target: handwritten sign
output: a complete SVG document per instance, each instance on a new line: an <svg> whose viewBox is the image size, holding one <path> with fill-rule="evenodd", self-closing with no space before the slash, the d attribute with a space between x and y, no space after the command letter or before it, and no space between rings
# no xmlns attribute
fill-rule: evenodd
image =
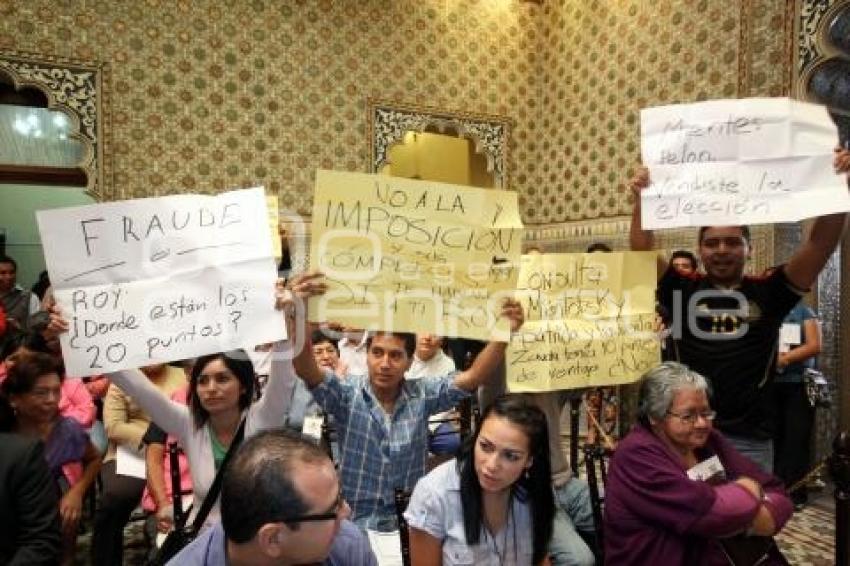
<svg viewBox="0 0 850 566"><path fill-rule="evenodd" d="M630 252L626 253L563 254L523 255L517 295L526 313L526 323L513 337L506 354L508 389L513 392L534 392L618 384L632 382L660 361L659 344L655 331L655 288L657 277L655 252Z"/></svg>
<svg viewBox="0 0 850 566"><path fill-rule="evenodd" d="M69 374L88 375L164 362L283 339L285 331L281 315L274 308L273 292L276 274L262 187L213 196L183 195L118 202L37 212L37 219L55 295L71 329L61 337L64 358Z"/></svg>
<svg viewBox="0 0 850 566"><path fill-rule="evenodd" d="M496 331L495 339L508 340L508 325L498 317L502 297L512 296L518 275L522 233L516 193L374 175L319 170L317 174L312 227L311 268L325 272L330 290L319 300L311 300L309 316L313 321L336 321L359 328L405 332L425 332L486 340Z"/></svg>
<svg viewBox="0 0 850 566"><path fill-rule="evenodd" d="M642 162L649 167L652 185L643 192L641 200L642 226L648 229L711 225L736 225L758 223L792 222L825 214L850 210L850 203L845 176L835 174L832 166L833 150L837 142L837 130L824 107L783 98L754 98L738 100L720 100L643 109L641 113L642 147Z"/></svg>

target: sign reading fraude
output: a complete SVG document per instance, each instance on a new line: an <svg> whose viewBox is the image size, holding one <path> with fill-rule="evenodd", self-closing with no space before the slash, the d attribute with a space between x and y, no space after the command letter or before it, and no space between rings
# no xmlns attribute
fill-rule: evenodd
<svg viewBox="0 0 850 566"><path fill-rule="evenodd" d="M309 318L317 322L333 321L359 328L403 332L429 332L443 336L508 341L508 323L498 318L502 299L513 296L519 271L522 230L515 193L384 176L319 170L317 174L312 223L310 268L325 273L329 289L326 294L310 301Z"/></svg>
<svg viewBox="0 0 850 566"><path fill-rule="evenodd" d="M217 196L182 195L117 202L37 212L37 218L51 280L59 306L71 329L60 338L68 374L82 376L159 363L283 339L286 335L282 315L274 309L275 268L267 212L262 188L223 193Z"/></svg>
<svg viewBox="0 0 850 566"><path fill-rule="evenodd" d="M755 98L738 100L718 100L645 109L641 111L642 161L650 170L651 185L642 194L641 203L642 225L644 229L713 225L740 225L758 223L792 222L825 214L850 210L850 205L845 176L836 174L833 168L833 149L838 142L837 130L824 107L783 98Z"/></svg>
<svg viewBox="0 0 850 566"><path fill-rule="evenodd" d="M655 292L657 273L656 252L630 252L626 253L562 254L536 254L523 256L517 294L526 314L525 324L513 337L506 354L508 389L513 392L536 392L626 383L631 382L660 361L659 344L655 330Z"/></svg>

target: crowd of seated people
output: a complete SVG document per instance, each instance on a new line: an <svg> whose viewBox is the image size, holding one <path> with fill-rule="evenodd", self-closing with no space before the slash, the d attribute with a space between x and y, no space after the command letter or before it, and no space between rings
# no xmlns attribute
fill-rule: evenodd
<svg viewBox="0 0 850 566"><path fill-rule="evenodd" d="M360 333L350 328L336 345L294 314L293 302L307 302L327 291L321 273L300 274L270 290L291 338L266 348L269 378L259 393L258 371L245 351L218 352L194 359L188 377L181 368L161 365L115 372L88 381L103 397L103 422L109 445L104 454L96 445L96 409L86 381L64 375L57 336L68 329L61 310L51 304L39 318L37 298L14 283L15 264L0 256L0 295L4 311L0 397L0 525L4 528L0 552L1 563L72 563L86 493L101 479L93 521L92 563L122 564L126 522L148 488L146 507L158 532L173 528L171 501L192 487L191 521L212 491L200 538L172 563L223 564L237 556L247 564L284 563L293 544L303 544L301 560L372 564L364 532L397 530L396 489L413 493L406 513L414 564L552 564L554 542L563 543L560 498L551 449L559 449L549 433L553 418L537 402L518 396L499 397L483 408L483 418L455 458L428 471L429 417L451 409L486 384L501 379L506 343L488 342L461 372L446 362L435 337L392 332ZM734 550L736 540L774 535L794 511L781 483L711 425L728 423L728 405L712 408L707 379L684 365L667 363L649 371L641 380L638 422L615 449L606 492L604 554L610 564L680 563L713 564ZM772 279L787 301L816 275L827 250L841 233L844 217L818 221L809 242ZM722 262L714 255L700 257L710 282L726 272L726 281L740 281L749 232L739 226L723 236L699 234L722 248L736 247L740 262ZM297 436L305 420L321 412L336 429L336 472L327 454ZM181 472L189 477L169 496L166 451L170 438L183 449ZM118 454L139 452L146 443L148 470L144 479L118 473ZM499 312L513 332L522 326L525 314L517 301L506 299ZM692 286L703 281L702 275L681 275L675 266L664 280ZM764 563L781 563L775 546L767 545ZM841 168L850 170L850 157L839 154ZM307 344L298 351L289 351L299 338ZM586 548L580 561L563 563L588 564Z"/></svg>
<svg viewBox="0 0 850 566"><path fill-rule="evenodd" d="M708 403L706 379L678 364L668 363L650 371L641 381L638 424L617 448L609 475L606 499L605 538L608 563L645 564L644 557L656 557L659 563L684 563L691 558L721 553L726 538L745 533L767 535L776 533L792 513L792 506L779 481L735 451L711 426L713 414ZM484 412L482 419L456 457L414 480L406 515L414 564L460 564L471 563L548 564L555 511L546 416L524 397L510 395L497 398ZM42 525L54 523L65 539L43 539L61 548L68 562L83 494L92 485L100 467L100 456L78 422L58 416L59 379L54 358L42 353L23 352L13 356L2 390L5 411L1 430L43 440L41 456L47 464L58 522L45 509ZM189 431L205 439L209 464L202 459L203 447L188 448L187 466L198 477L197 468L214 468L218 450L208 435L216 433L212 420L228 410L251 419L252 427L237 455L251 453L251 437L265 438L264 423L279 423L278 414L267 414L256 404L238 400L251 380L237 378L221 356L213 355L195 362L188 392L199 397L197 407L208 412L206 421L196 430L194 409L167 398L145 379L137 392L155 415L171 410L163 422L184 446L191 447L195 441ZM330 530L329 543L316 548L332 564L374 563L360 530L347 526ZM347 525L350 509L342 476L328 513L285 512L296 524L304 514ZM271 537L263 537L261 530L231 537L222 509L224 531L209 530L208 545L236 537L244 550L270 552ZM297 451L308 450L310 461L328 460L325 450L304 448L302 436L294 432L273 434L265 442L283 442ZM156 526L164 532L171 526L168 514L158 513L170 505L170 496L150 489ZM197 383L210 377L220 381L222 395L213 399L209 389ZM259 525L276 524L274 514L283 512L272 507L253 521ZM336 544L358 547L357 558L337 553L332 558ZM245 469L233 476L244 492ZM174 563L216 564L196 557L193 562ZM703 468L711 473L695 479ZM226 487L221 496L224 506L228 492ZM156 453L162 467L163 450ZM281 376L273 374L269 387ZM207 526L219 524L216 516ZM310 516L304 522L314 527Z"/></svg>
<svg viewBox="0 0 850 566"><path fill-rule="evenodd" d="M103 397L103 420L109 445L103 458L89 435L97 412L85 381L64 376L56 334L66 326L57 308L53 316L30 322L32 328L5 341L0 374L5 411L3 430L41 439L58 513L60 561L71 562L85 493L99 475L102 486L93 523L92 564L121 564L127 519L140 504L149 513L151 529L165 535L174 525L173 498L193 491L197 511L243 419L246 439L284 425L298 432L307 416L329 415L337 427L340 497L353 523L364 529L397 529L394 494L396 487L413 493L406 515L416 564L464 563L470 560L517 564L552 562L557 523L553 486L547 418L534 399L520 396L499 397L487 408L471 439L461 447L456 433L448 438L454 458L426 473L427 453L435 448L427 418L450 409L494 375L505 346L494 342L483 349L466 372L456 372L439 336L380 333L359 334L349 329L342 340L351 362L343 363L332 333L290 323L289 334L309 336L305 349L287 356L285 342L269 347L269 379L260 395L255 367L245 352L225 352L201 357L182 368L159 365L89 379ZM702 498L705 503L693 504L703 518L691 527L705 538L700 548L714 549L719 538L750 529L766 535L775 532L789 516L779 482L750 466L713 431L705 391L689 382L700 402L690 435L701 442L684 443L683 467L718 454L732 476L730 483L704 489L685 483L679 487L685 498ZM635 463L622 464L632 455L632 439L639 435L668 457L680 446L670 421L679 418L679 396L692 394L690 390L676 391L663 412L643 403L640 423L617 451L612 470L606 521L606 552L617 564L634 555L635 539L652 548L659 543L646 534L623 531L622 524L633 525L627 517L659 508L670 513L672 504L655 504L619 494L633 489ZM146 479L117 474L118 447L134 452L146 445ZM290 279L291 296L306 301L325 290L321 275L309 274ZM180 446L180 495L172 493L167 445L172 442ZM522 324L523 314L517 303L506 302L502 312L515 330ZM679 525L670 524L671 533L661 534L663 552L671 552L668 541L693 535L676 531ZM557 563L588 564L587 550L578 548ZM671 487L645 485L640 492L673 498ZM774 500L758 508L745 496L765 492ZM718 529L712 513L738 520ZM641 391L642 400L657 379L651 371ZM216 504L205 525L215 525L221 518ZM280 286L274 293L280 309L288 307ZM348 372L349 365L366 367L364 376ZM686 543L681 551L688 556L696 546ZM47 289L45 307L52 308L52 294ZM658 519L640 515L645 524ZM770 521L756 522L769 511ZM639 461L652 460L639 452Z"/></svg>
<svg viewBox="0 0 850 566"><path fill-rule="evenodd" d="M138 505L146 484L145 479L118 473L118 459L133 456L141 457L142 440L151 421L149 410L138 402L138 396L132 394L125 384L112 379L104 404L103 417L109 443L101 473L102 492L97 505L92 542L93 564L98 565L114 564L123 562L123 541L124 529L133 511ZM164 395L170 395L185 384L184 373L177 368L163 364L142 367L138 372L138 379Z"/></svg>

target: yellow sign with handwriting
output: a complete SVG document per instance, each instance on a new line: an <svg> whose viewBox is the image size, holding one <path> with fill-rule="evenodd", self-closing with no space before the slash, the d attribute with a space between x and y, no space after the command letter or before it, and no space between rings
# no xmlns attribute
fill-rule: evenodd
<svg viewBox="0 0 850 566"><path fill-rule="evenodd" d="M624 253L563 254L535 254L522 256L517 295L525 310L526 322L519 332L514 334L506 355L508 388L512 392L535 392L630 383L660 361L659 343L655 329L655 291L657 279L656 254L652 252L628 252Z"/></svg>
<svg viewBox="0 0 850 566"><path fill-rule="evenodd" d="M378 175L319 170L316 177L310 258L311 269L324 272L329 288L326 294L309 302L309 318L317 322L333 321L362 329L404 332L427 332L449 337L509 341L508 323L498 318L502 299L513 296L518 278L523 230L515 192L471 187Z"/></svg>
<svg viewBox="0 0 850 566"><path fill-rule="evenodd" d="M277 195L269 195L267 193L265 197L268 214L268 220L272 242L273 255L279 264L282 256L282 248L280 232L280 219L278 201Z"/></svg>

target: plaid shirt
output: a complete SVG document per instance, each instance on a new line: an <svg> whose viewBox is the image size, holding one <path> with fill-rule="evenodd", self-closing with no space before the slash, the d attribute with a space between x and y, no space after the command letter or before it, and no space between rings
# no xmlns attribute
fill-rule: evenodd
<svg viewBox="0 0 850 566"><path fill-rule="evenodd" d="M410 491L424 474L428 449L428 417L432 414L447 410L469 396L468 392L453 386L456 371L443 377L425 378L414 381L405 380L391 416L386 414L372 392L367 376L349 376L343 381L328 370L323 382L311 391L315 400L335 420L340 451L340 465L343 493L352 510L352 519L362 527L377 529L385 527L380 522L382 517L395 517L394 492L396 486Z"/></svg>

